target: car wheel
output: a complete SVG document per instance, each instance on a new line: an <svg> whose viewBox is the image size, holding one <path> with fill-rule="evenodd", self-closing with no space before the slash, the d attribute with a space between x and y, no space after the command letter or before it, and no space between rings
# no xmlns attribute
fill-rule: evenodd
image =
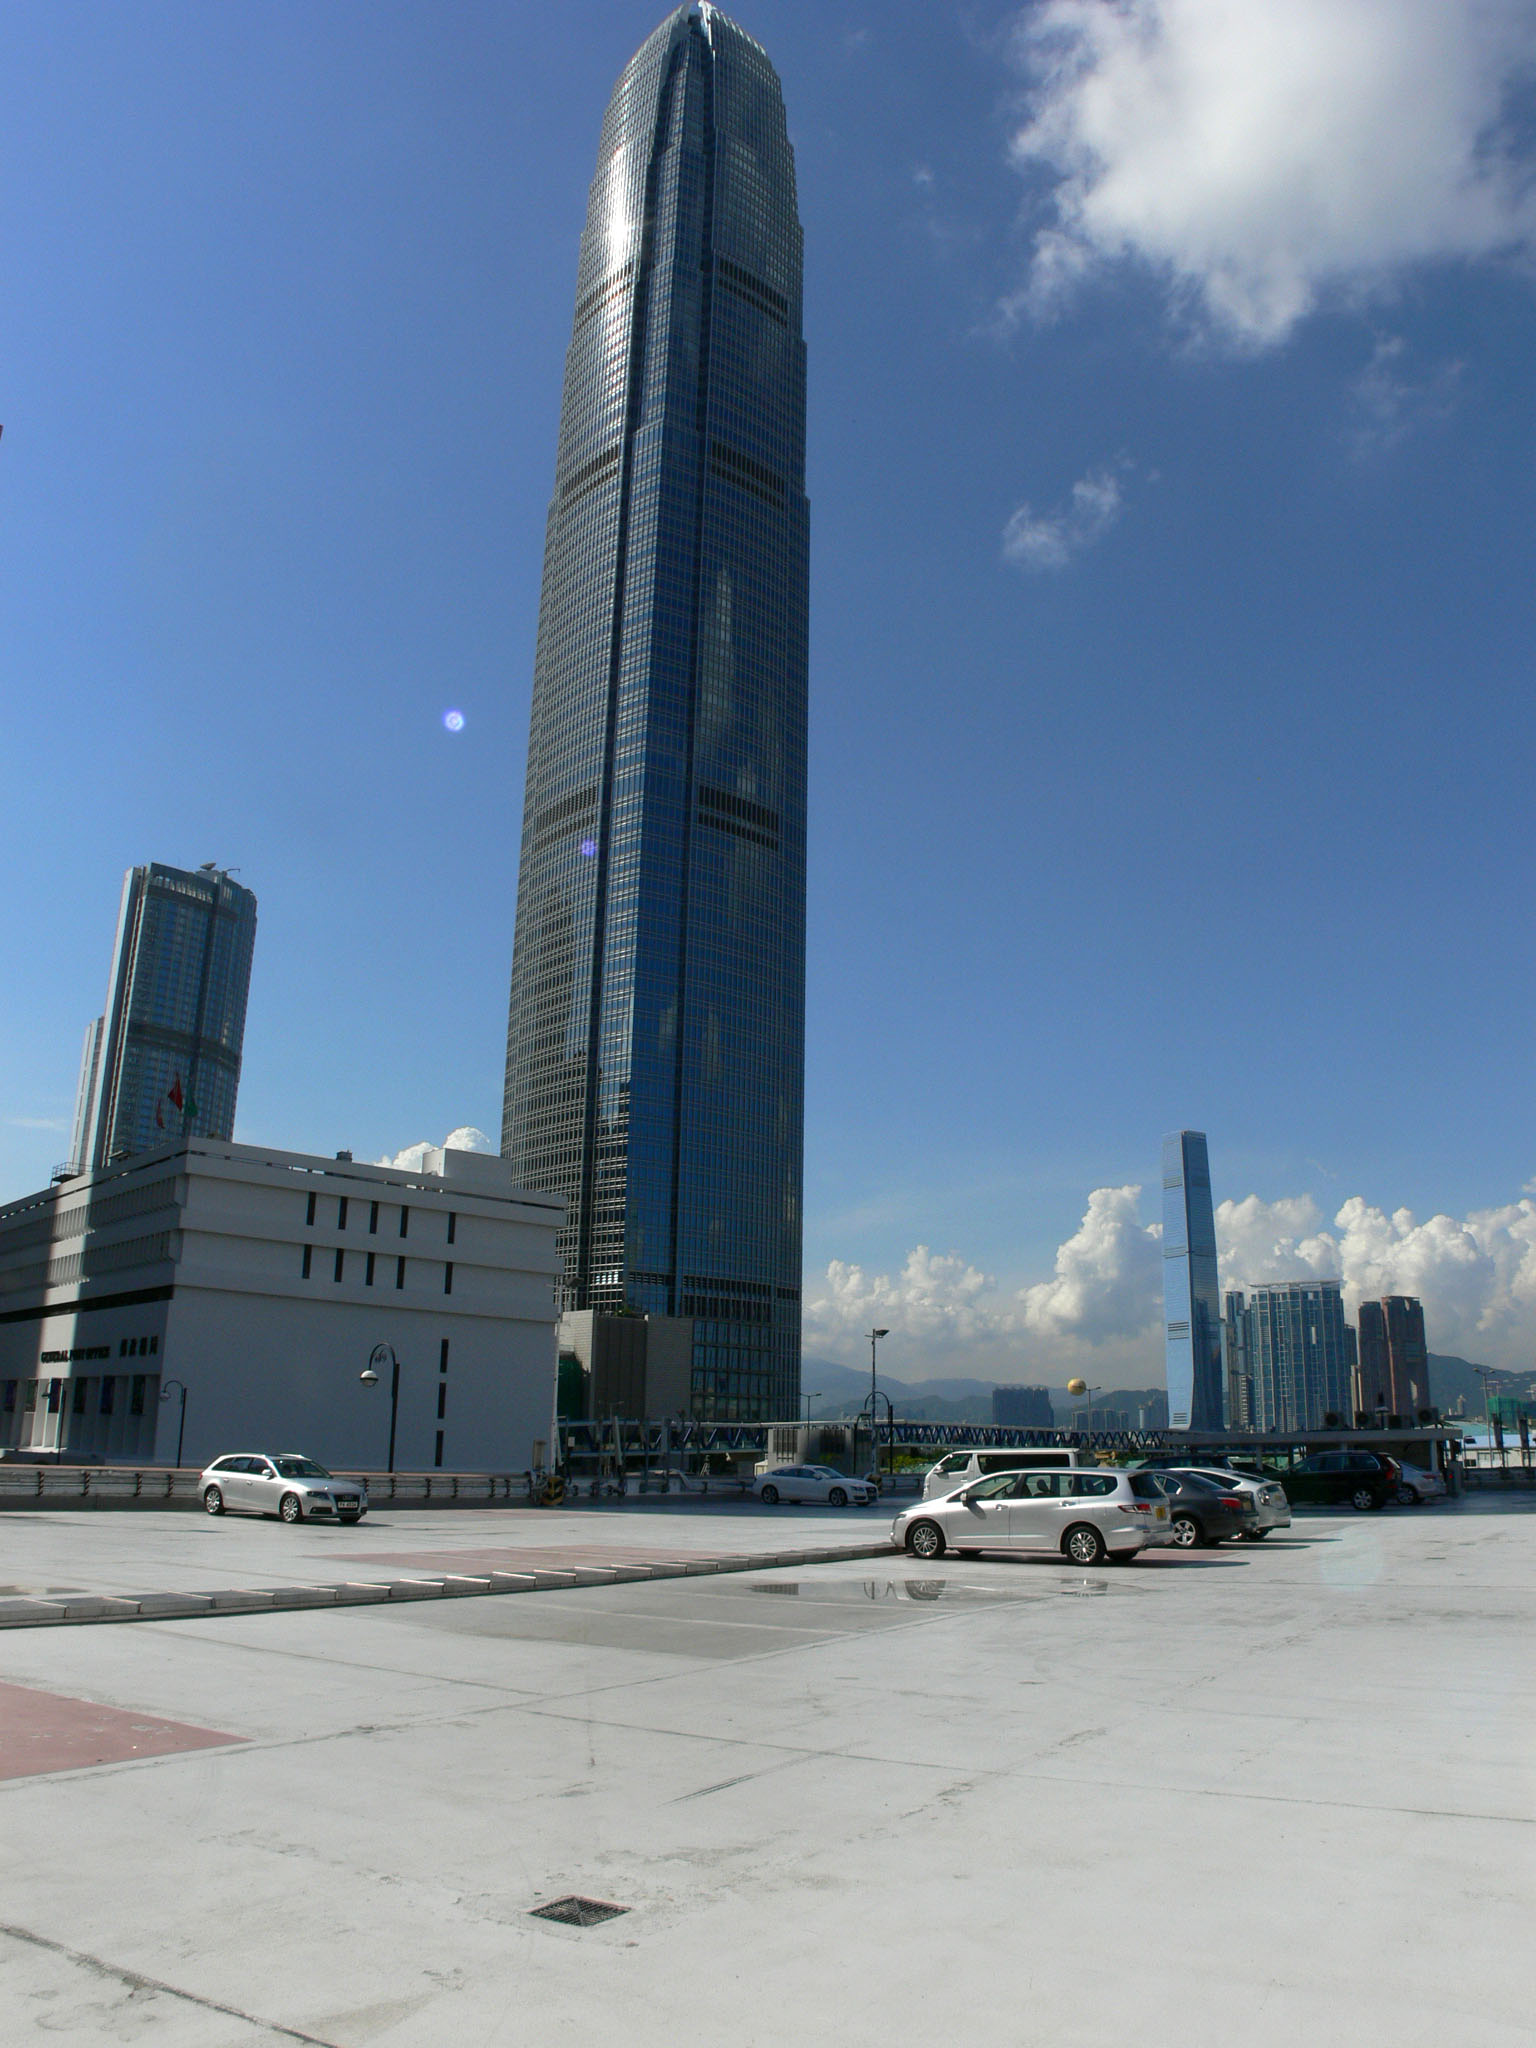
<svg viewBox="0 0 1536 2048"><path fill-rule="evenodd" d="M936 1559L944 1554L946 1543L943 1531L936 1523L929 1521L919 1521L909 1530L906 1539L906 1548L911 1554L924 1559Z"/></svg>
<svg viewBox="0 0 1536 2048"><path fill-rule="evenodd" d="M848 1503L848 1496L844 1488L834 1487L829 1491L828 1498L829 1505L835 1508L844 1508Z"/></svg>
<svg viewBox="0 0 1536 2048"><path fill-rule="evenodd" d="M1270 1533L1269 1527L1260 1529L1246 1530L1242 1532L1242 1540L1252 1542L1259 1542L1265 1540Z"/></svg>
<svg viewBox="0 0 1536 2048"><path fill-rule="evenodd" d="M1356 1511L1365 1512L1375 1510L1380 1504L1375 1493L1369 1487L1361 1486L1354 1489L1351 1495L1351 1505Z"/></svg>
<svg viewBox="0 0 1536 2048"><path fill-rule="evenodd" d="M303 1517L302 1503L299 1496L290 1492L283 1495L279 1510L280 1518L284 1523L292 1525L301 1521Z"/></svg>
<svg viewBox="0 0 1536 2048"><path fill-rule="evenodd" d="M1421 1497L1412 1486L1401 1482L1395 1489L1394 1497L1397 1504L1401 1506L1412 1506L1418 1504Z"/></svg>
<svg viewBox="0 0 1536 2048"><path fill-rule="evenodd" d="M1184 1548L1198 1547L1202 1541L1202 1533L1199 1523L1191 1514L1176 1514L1172 1519L1170 1527L1173 1542L1178 1546Z"/></svg>
<svg viewBox="0 0 1536 2048"><path fill-rule="evenodd" d="M216 1485L210 1485L203 1493L203 1504L207 1513L211 1516L222 1516L225 1511L225 1505L221 1489Z"/></svg>
<svg viewBox="0 0 1536 2048"><path fill-rule="evenodd" d="M1106 1555L1107 1548L1100 1531L1091 1525L1078 1524L1066 1531L1062 1544L1063 1553L1074 1563L1081 1566L1095 1566L1101 1563Z"/></svg>
<svg viewBox="0 0 1536 2048"><path fill-rule="evenodd" d="M763 1503L770 1505L777 1504L779 1497L778 1488L770 1484L763 1486L760 1490L760 1498Z"/></svg>

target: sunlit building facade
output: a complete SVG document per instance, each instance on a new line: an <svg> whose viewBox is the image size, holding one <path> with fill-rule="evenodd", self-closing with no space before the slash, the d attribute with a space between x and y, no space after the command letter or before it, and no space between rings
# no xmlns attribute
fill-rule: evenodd
<svg viewBox="0 0 1536 2048"><path fill-rule="evenodd" d="M87 1029L77 1093L71 1167L94 1169L182 1138L232 1139L256 926L256 898L211 862L192 872L154 862L129 870L125 878L106 1007Z"/></svg>
<svg viewBox="0 0 1536 2048"><path fill-rule="evenodd" d="M606 112L581 248L540 603L509 1017L502 1146L518 1184L565 1196L564 1306L693 1318L692 1410L741 1420L797 1412L799 1366L804 1003L808 509L804 491L805 355L801 332L802 251L793 166L778 78L760 46L715 9L701 5L669 15L623 71Z"/></svg>
<svg viewBox="0 0 1536 2048"><path fill-rule="evenodd" d="M1227 1297L1232 1319L1238 1326L1250 1383L1253 1408L1251 1427L1264 1431L1350 1426L1356 1358L1356 1334L1345 1320L1339 1281L1324 1278L1264 1285Z"/></svg>

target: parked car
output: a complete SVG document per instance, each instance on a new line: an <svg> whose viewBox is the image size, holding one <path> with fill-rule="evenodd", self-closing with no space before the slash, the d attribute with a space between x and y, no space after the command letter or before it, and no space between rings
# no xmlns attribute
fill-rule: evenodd
<svg viewBox="0 0 1536 2048"><path fill-rule="evenodd" d="M1079 1566L1129 1562L1152 1540L1154 1530L1167 1520L1168 1508L1160 1489L1135 1486L1144 1475L1108 1469L1041 1468L992 1474L949 1495L916 1503L894 1517L891 1539L921 1559L937 1558L951 1548L967 1558L986 1550L1018 1550L1063 1555Z"/></svg>
<svg viewBox="0 0 1536 2048"><path fill-rule="evenodd" d="M1168 1505L1168 1541L1181 1548L1213 1547L1231 1537L1241 1536L1257 1525L1257 1509L1245 1499L1235 1486L1227 1486L1189 1471L1163 1469L1145 1475L1160 1485Z"/></svg>
<svg viewBox="0 0 1536 2048"><path fill-rule="evenodd" d="M780 1501L822 1504L840 1508L851 1504L864 1506L878 1498L878 1488L868 1481L844 1475L831 1468L817 1465L784 1465L770 1468L758 1475L754 1482L758 1496L764 1503L772 1505Z"/></svg>
<svg viewBox="0 0 1536 2048"><path fill-rule="evenodd" d="M950 1452L929 1469L924 1478L923 1495L926 1499L943 1497L981 1478L999 1472L1041 1468L1097 1468L1097 1460L1093 1453L1075 1448L1050 1446L1009 1449L987 1449L965 1448Z"/></svg>
<svg viewBox="0 0 1536 2048"><path fill-rule="evenodd" d="M1392 1458L1373 1452L1331 1450L1313 1453L1291 1467L1283 1483L1292 1502L1319 1504L1348 1504L1359 1511L1377 1510L1396 1499L1403 1468Z"/></svg>
<svg viewBox="0 0 1536 2048"><path fill-rule="evenodd" d="M1399 1478L1394 1497L1399 1505L1412 1505L1447 1497L1448 1489L1445 1479L1438 1473L1405 1463L1399 1463Z"/></svg>
<svg viewBox="0 0 1536 2048"><path fill-rule="evenodd" d="M280 1454L233 1454L220 1457L204 1470L199 1481L204 1508L213 1517L229 1512L276 1515L290 1525L309 1518L328 1518L353 1524L367 1513L368 1503L364 1482L338 1479L320 1464L300 1453Z"/></svg>
<svg viewBox="0 0 1536 2048"><path fill-rule="evenodd" d="M1289 1528L1292 1520L1288 1498L1282 1484L1276 1480L1220 1467L1180 1466L1166 1469L1206 1479L1229 1493L1236 1493L1253 1512L1253 1518L1240 1533L1244 1540L1261 1541L1275 1528Z"/></svg>

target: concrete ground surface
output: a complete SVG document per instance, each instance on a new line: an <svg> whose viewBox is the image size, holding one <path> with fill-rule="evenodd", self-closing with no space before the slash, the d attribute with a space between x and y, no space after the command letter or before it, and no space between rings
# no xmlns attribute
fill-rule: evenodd
<svg viewBox="0 0 1536 2048"><path fill-rule="evenodd" d="M1311 1514L1269 1541L1085 1572L1052 1558L887 1560L437 1603L8 1631L0 1643L0 1875L0 2039L20 2042L431 2048L616 2039L627 2044L942 2041L1220 2044L1528 2044L1536 2005L1526 1958L1533 1887L1536 1518L1524 1503L1489 1499L1370 1516ZM213 1543L242 1583L276 1583L285 1545L396 1553L562 1544L780 1549L881 1521L818 1510L734 1510L723 1529L689 1505L566 1515L399 1515L345 1531L108 1515L4 1517L0 1577L19 1587L213 1584ZM587 1928L532 1918L534 1908L572 1893L626 1909Z"/></svg>

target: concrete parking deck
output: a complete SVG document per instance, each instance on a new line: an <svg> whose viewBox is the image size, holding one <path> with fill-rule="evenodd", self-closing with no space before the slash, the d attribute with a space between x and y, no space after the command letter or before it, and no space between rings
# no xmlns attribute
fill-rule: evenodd
<svg viewBox="0 0 1536 2048"><path fill-rule="evenodd" d="M833 1564L582 1586L529 1599L446 1599L85 1629L17 1629L1 1637L0 1755L55 1727L61 1744L0 1785L0 1977L7 2042L440 2046L614 2037L627 2043L870 2043L964 2035L1065 2048L1172 2036L1185 2048L1346 2041L1524 2047L1532 2028L1524 1964L1533 1873L1536 1523L1527 1507L1490 1501L1373 1516L1310 1516L1264 1545L1157 1557L1124 1571L1083 1572L1048 1559ZM662 1508L520 1521L527 1545L737 1551L856 1537L852 1516L745 1510L722 1527ZM44 1531L5 1520L4 1577L25 1587L183 1584L187 1560L161 1549L151 1517L70 1529L52 1513ZM315 1551L362 1573L503 1547L483 1511L459 1527L327 1531ZM175 1530L225 1549L232 1580L276 1582L310 1532L165 1518ZM533 1911L570 1894L624 1909L599 1925L559 1924Z"/></svg>

